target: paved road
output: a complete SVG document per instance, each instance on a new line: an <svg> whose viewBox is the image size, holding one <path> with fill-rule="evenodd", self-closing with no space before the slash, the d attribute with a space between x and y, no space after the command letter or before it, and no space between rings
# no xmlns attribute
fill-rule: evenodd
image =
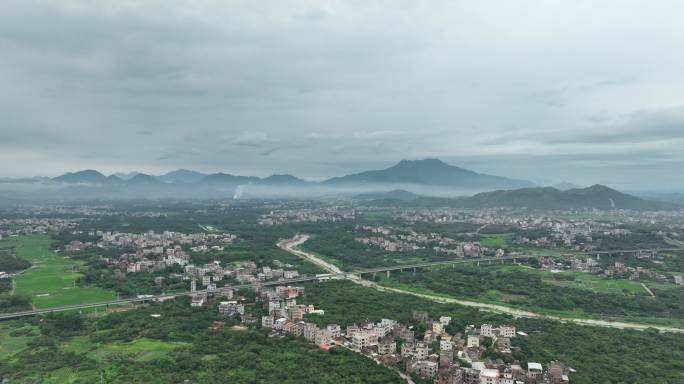
<svg viewBox="0 0 684 384"><path fill-rule="evenodd" d="M41 309L36 309L25 311L10 313L0 313L0 320L52 313L85 309L99 307L104 307L135 303L147 302L191 295L194 293L186 290L182 292L167 293L159 295L145 295L138 297L129 298L85 304L70 305ZM260 284L266 286L277 285L284 285L309 281L318 280L319 278L315 276L305 276L297 278L264 282ZM251 288L251 284L228 286L217 289L215 293L220 294L222 290L230 289L235 290ZM198 290L196 293L209 292L206 290Z"/></svg>
<svg viewBox="0 0 684 384"><path fill-rule="evenodd" d="M650 328L654 328L664 332L684 333L684 328L625 322L575 318L543 314L530 311L513 308L501 305L483 303L472 301L418 293L395 288L385 287L373 282L362 279L357 274L350 277L348 272L346 276L353 282L382 291L387 291L410 295L442 303L453 303L471 307L476 307L482 310L500 313L510 314L515 317L536 318L548 319L563 322L571 322L580 324L612 328L644 330ZM316 260L312 262L320 265L330 264L312 254L299 250L292 249L294 246L302 244L309 237L304 235L299 235L298 237L279 243L283 249L307 260Z"/></svg>
<svg viewBox="0 0 684 384"><path fill-rule="evenodd" d="M309 235L298 235L294 237L295 238L282 240L276 244L278 247L284 250L308 261L320 267L331 274L344 274L344 272L338 267L313 255L300 250L297 247L305 242L309 239Z"/></svg>

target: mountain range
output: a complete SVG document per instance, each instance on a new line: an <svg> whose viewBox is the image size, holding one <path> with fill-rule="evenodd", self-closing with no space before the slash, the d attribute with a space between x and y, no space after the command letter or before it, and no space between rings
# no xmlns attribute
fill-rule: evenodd
<svg viewBox="0 0 684 384"><path fill-rule="evenodd" d="M317 182L307 181L289 174L276 174L264 178L223 173L208 174L181 168L161 175L152 175L136 172L106 175L92 169L67 173L51 179L38 177L12 180L0 180L3 184L17 183L32 184L46 188L35 193L42 197L49 196L55 199L163 198L225 198L229 196L264 197L355 197L358 201L372 201L376 204L434 207L461 207L465 208L506 207L540 209L596 208L603 209L680 209L680 205L670 203L646 200L599 185L581 189L569 183L562 183L552 187L537 187L530 181L479 173L444 163L438 159L404 160L386 169L366 171ZM20 191L7 196L14 198L28 198L30 191L24 196Z"/></svg>
<svg viewBox="0 0 684 384"><path fill-rule="evenodd" d="M154 181L171 184L179 183L190 184L236 185L251 184L274 186L295 186L299 187L309 184L319 184L324 186L352 188L373 185L415 185L480 189L488 190L497 189L511 189L535 186L533 182L478 173L462 168L447 164L438 159L425 159L423 160L403 160L392 167L380 170L373 170L329 179L319 183L308 182L289 174L274 175L264 178L219 173L207 174L189 170L181 169L157 176L136 172L121 175L127 177L120 177L116 175L107 176L95 170L87 170L65 174L51 179L56 182L71 184L96 184L100 185L123 184L154 184Z"/></svg>
<svg viewBox="0 0 684 384"><path fill-rule="evenodd" d="M385 194L357 195L357 199L372 198L371 205L389 205L422 207L485 208L525 208L541 210L592 209L613 210L618 209L641 210L666 210L681 209L682 205L666 202L642 199L610 188L602 185L594 185L587 188L577 188L564 191L553 187L546 187L524 188L512 190L501 190L479 193L470 197L448 198L417 196L406 191L392 191Z"/></svg>

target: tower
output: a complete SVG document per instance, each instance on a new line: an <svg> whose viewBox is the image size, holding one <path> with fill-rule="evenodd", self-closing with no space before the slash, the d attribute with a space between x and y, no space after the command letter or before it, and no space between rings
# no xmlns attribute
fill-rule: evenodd
<svg viewBox="0 0 684 384"><path fill-rule="evenodd" d="M191 283L191 292L195 292L196 290L196 279L194 278L192 278Z"/></svg>

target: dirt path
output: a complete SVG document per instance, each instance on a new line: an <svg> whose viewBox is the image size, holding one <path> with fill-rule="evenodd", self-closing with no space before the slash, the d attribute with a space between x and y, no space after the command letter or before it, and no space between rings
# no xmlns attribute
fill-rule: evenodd
<svg viewBox="0 0 684 384"><path fill-rule="evenodd" d="M441 303L451 303L471 307L476 307L482 310L499 313L503 313L518 317L546 319L564 322L571 322L579 324L596 326L610 328L643 330L651 328L664 332L684 333L684 328L646 324L614 321L576 318L550 315L498 305L426 294L418 293L395 288L382 286L354 275L347 280L381 291L392 292L414 296ZM309 235L298 235L291 239L283 240L278 243L278 247L282 249L317 265L320 266L330 273L344 273L340 268L329 263L321 259L314 255L295 248L308 240Z"/></svg>
<svg viewBox="0 0 684 384"><path fill-rule="evenodd" d="M642 288L649 294L653 297L655 297L654 293L643 283L641 283Z"/></svg>

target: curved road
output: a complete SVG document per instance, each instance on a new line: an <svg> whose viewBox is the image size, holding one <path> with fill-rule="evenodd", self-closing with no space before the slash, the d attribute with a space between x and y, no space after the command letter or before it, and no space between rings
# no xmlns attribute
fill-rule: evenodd
<svg viewBox="0 0 684 384"><path fill-rule="evenodd" d="M548 319L563 322L571 322L580 324L611 328L643 330L651 328L664 332L684 333L684 328L626 322L576 318L542 314L526 310L522 310L501 305L489 304L466 300L419 293L383 286L361 278L353 274L348 280L381 291L387 291L410 295L441 303L453 303L465 306L476 307L486 311L508 314L517 317ZM321 259L315 255L295 248L310 239L308 235L298 235L291 239L283 240L278 243L279 247L284 250L319 266L331 273L339 274L344 273L340 268L326 261Z"/></svg>

